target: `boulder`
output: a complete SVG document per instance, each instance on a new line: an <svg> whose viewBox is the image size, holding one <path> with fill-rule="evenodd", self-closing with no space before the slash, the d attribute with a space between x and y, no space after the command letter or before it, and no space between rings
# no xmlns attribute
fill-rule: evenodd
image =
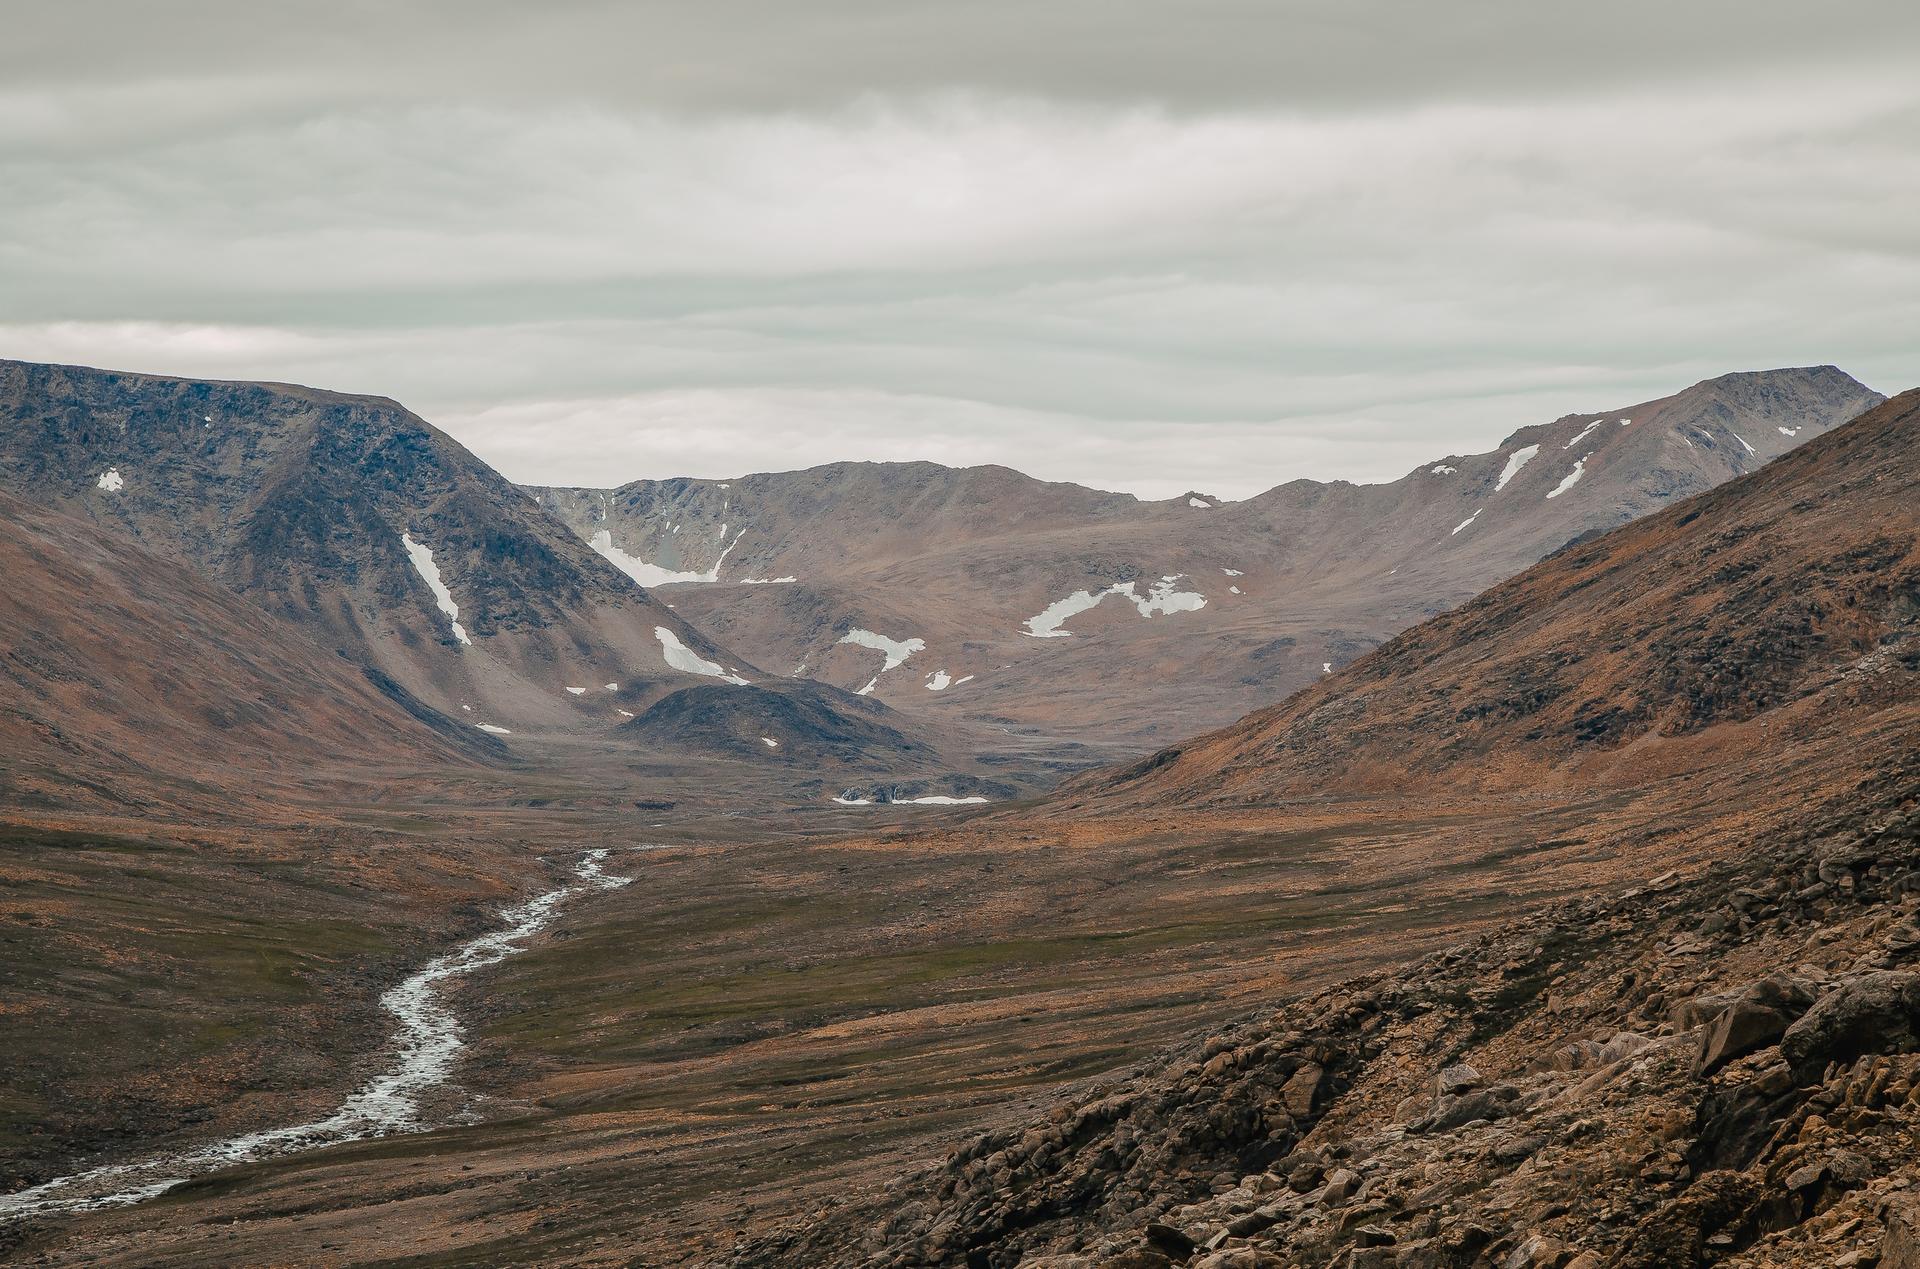
<svg viewBox="0 0 1920 1269"><path fill-rule="evenodd" d="M1324 1098L1326 1073L1319 1064L1309 1063L1300 1068L1281 1089L1280 1099L1287 1112L1296 1120L1305 1120L1319 1109Z"/></svg>
<svg viewBox="0 0 1920 1269"><path fill-rule="evenodd" d="M1884 1214L1886 1230L1880 1249L1879 1269L1920 1269L1920 1204L1907 1195L1889 1204Z"/></svg>
<svg viewBox="0 0 1920 1269"><path fill-rule="evenodd" d="M1703 1032L1695 1063L1696 1074L1709 1074L1728 1062L1774 1044L1783 1036L1794 1019L1785 1012L1741 999L1723 1010Z"/></svg>
<svg viewBox="0 0 1920 1269"><path fill-rule="evenodd" d="M1441 1096L1454 1096L1479 1087L1484 1081L1479 1071L1470 1065L1462 1063L1445 1067L1436 1075L1436 1092Z"/></svg>
<svg viewBox="0 0 1920 1269"><path fill-rule="evenodd" d="M1785 1031L1780 1047L1801 1079L1817 1076L1831 1062L1847 1062L1870 1053L1909 1052L1920 1046L1920 974L1887 971L1865 975L1845 982L1822 997L1808 1012Z"/></svg>

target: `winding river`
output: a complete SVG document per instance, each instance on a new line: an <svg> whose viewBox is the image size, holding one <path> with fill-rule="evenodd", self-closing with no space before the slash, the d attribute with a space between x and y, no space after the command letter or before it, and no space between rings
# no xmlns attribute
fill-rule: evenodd
<svg viewBox="0 0 1920 1269"><path fill-rule="evenodd" d="M420 1111L421 1095L447 1082L465 1042L459 1022L441 996L446 981L497 963L525 949L524 941L551 923L562 904L581 893L622 887L632 879L605 873L606 848L587 851L574 870L575 880L503 912L504 928L472 938L431 961L384 995L380 1004L396 1018L391 1064L325 1118L311 1122L257 1131L131 1163L99 1166L0 1197L0 1220L131 1205L156 1196L184 1180L224 1167L320 1147L427 1128Z"/></svg>

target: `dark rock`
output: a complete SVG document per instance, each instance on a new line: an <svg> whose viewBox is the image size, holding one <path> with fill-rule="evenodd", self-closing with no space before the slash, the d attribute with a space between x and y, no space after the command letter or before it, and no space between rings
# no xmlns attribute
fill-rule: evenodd
<svg viewBox="0 0 1920 1269"><path fill-rule="evenodd" d="M1780 1046L1801 1079L1817 1075L1831 1062L1847 1062L1869 1053L1909 1052L1920 1046L1920 974L1881 971L1847 982L1822 997L1804 1016L1787 1029Z"/></svg>

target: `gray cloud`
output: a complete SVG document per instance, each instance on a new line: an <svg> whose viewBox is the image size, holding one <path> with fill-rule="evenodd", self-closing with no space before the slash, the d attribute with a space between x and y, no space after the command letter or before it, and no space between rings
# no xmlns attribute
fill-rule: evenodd
<svg viewBox="0 0 1920 1269"><path fill-rule="evenodd" d="M1914 380L1920 286L1920 16L1911 6L1838 6L1810 25L1800 5L1540 6L846 4L167 6L78 2L35 9L0 52L0 353L185 373L294 379L399 396L522 479L580 481L682 473L720 475L856 456L1002 462L1048 476L1168 495L1190 486L1238 496L1298 475L1379 479L1564 411L1620 405L1728 369L1834 360L1887 390Z"/></svg>

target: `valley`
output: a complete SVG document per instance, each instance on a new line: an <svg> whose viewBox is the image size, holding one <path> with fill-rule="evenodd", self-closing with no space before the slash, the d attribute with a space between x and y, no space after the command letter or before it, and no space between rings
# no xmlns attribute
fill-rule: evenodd
<svg viewBox="0 0 1920 1269"><path fill-rule="evenodd" d="M1510 1074L1544 1116L1543 1055L1628 1030L1648 1054L1688 1051L1712 1017L1664 1011L1741 985L1714 975L1794 973L1810 1001L1852 983L1863 935L1844 933L1814 971L1799 941L1858 918L1879 938L1905 913L1920 703L1917 397L1908 392L1682 499L1558 541L1526 537L1480 597L1442 603L1435 579L1366 611L1377 649L1313 666L1303 688L1219 730L1147 752L1153 731L1123 722L1099 745L1075 717L1145 718L1167 678L1141 664L1211 665L1227 626L1180 653L1139 642L1217 608L1094 603L1018 635L1047 666L1061 643L1122 664L1142 714L1095 697L1068 711L1052 687L984 713L921 704L988 681L846 588L848 608L779 648L808 656L822 679L774 674L721 613L731 590L791 605L801 583L669 582L649 592L526 500L476 503L470 556L439 548L431 586L377 499L349 509L380 549L288 589L165 536L183 492L158 505L119 501L155 466L197 490L207 473L149 448L112 491L85 480L109 448L6 477L10 602L1 982L8 1023L0 1159L10 1196L90 1168L173 1158L195 1174L131 1206L0 1213L0 1254L26 1264L356 1263L1329 1265L1396 1244L1466 1265L1488 1247L1628 1248L1715 1163L1766 1166L1701 1126L1694 1161L1629 1188L1604 1227L1538 1198L1413 1200L1456 1129L1504 1150L1500 1115L1414 1133L1398 1107L1443 1066ZM1759 1265L1857 1213L1845 1186L1786 1215L1764 1175L1722 1244ZM520 577L535 541L602 610L514 598L572 650L542 655L494 611L494 576ZM1662 1085L1661 1097L1738 1097L1770 1069L1766 1043L1704 1084ZM1872 848L1789 893L1752 879L1856 838ZM1685 975L1646 949L1651 938L1728 940L1724 968ZM1342 1159L1393 1199L1349 1221L1329 1179ZM354 403L318 429L314 453L357 453L369 408ZM153 685L117 696L109 649L138 637ZM1612 413L1517 439L1567 452ZM883 686L926 659L950 679L939 692ZM1033 593L1122 585L1079 564ZM1707 923L1737 885L1767 893L1734 918ZM1459 462L1504 485L1514 462L1498 453ZM373 1094L408 1103L389 1116L347 1114ZM1858 1237L1880 1238L1890 1218L1859 1208ZM394 1031L397 988L424 1029ZM1571 954L1583 922L1618 934ZM683 666L652 631L685 628ZM1171 572L1134 600L1182 595ZM606 674L606 703L571 689Z"/></svg>

